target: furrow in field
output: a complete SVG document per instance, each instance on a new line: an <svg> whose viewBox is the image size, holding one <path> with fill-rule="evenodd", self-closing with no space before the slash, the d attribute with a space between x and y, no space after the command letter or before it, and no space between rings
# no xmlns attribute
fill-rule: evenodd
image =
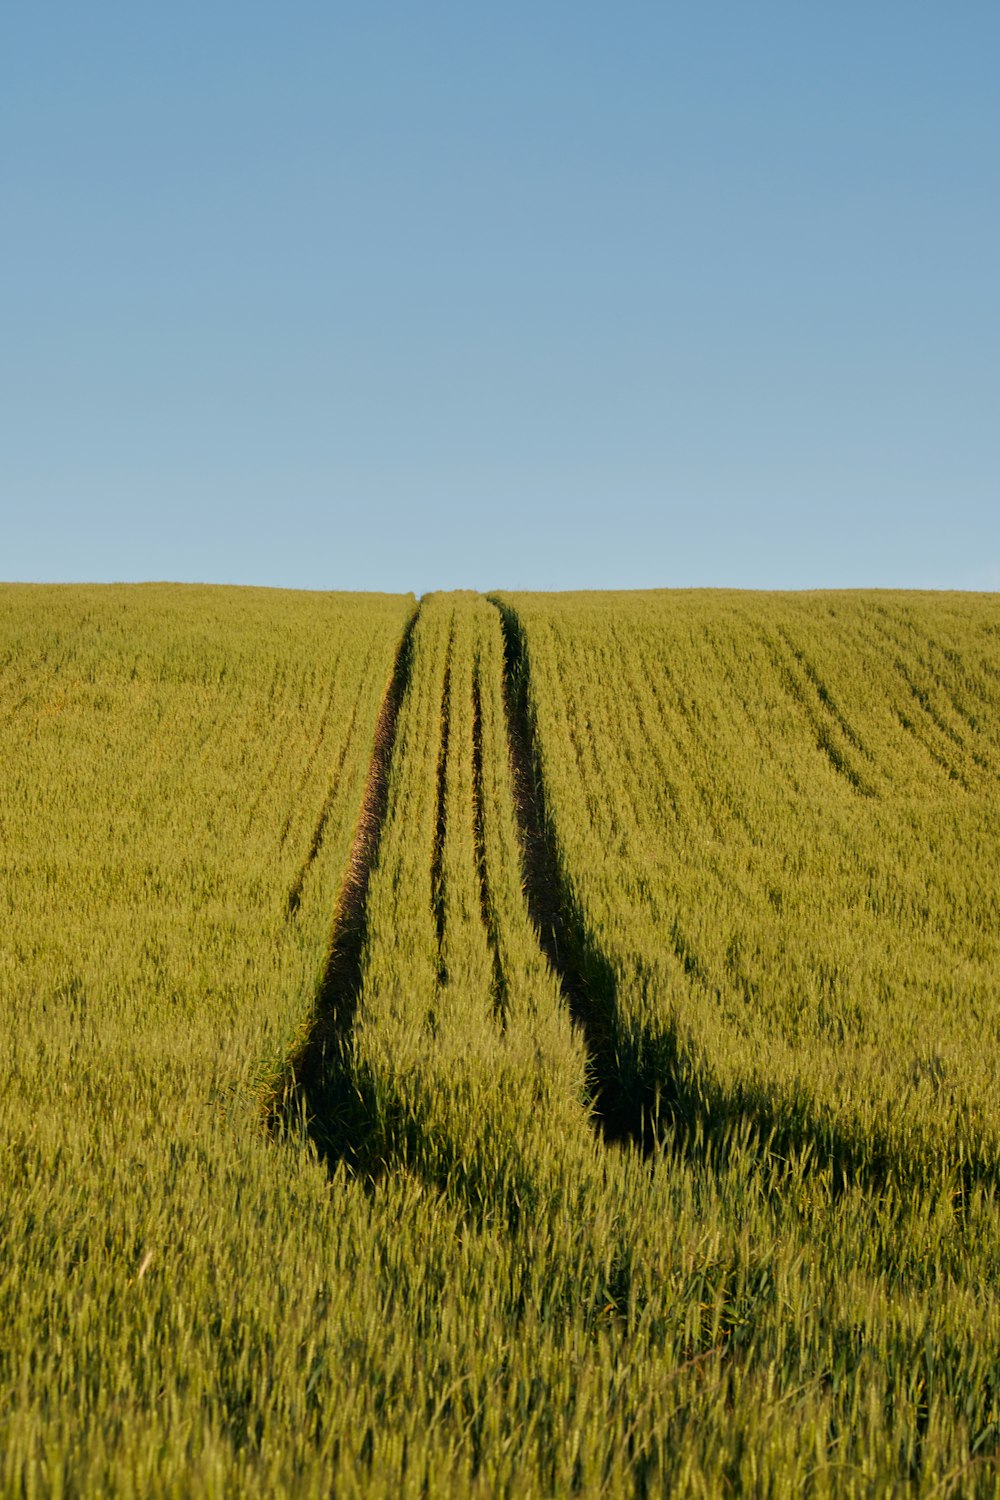
<svg viewBox="0 0 1000 1500"><path fill-rule="evenodd" d="M487 825L488 815L484 779L482 664L481 651L477 650L472 677L473 705L473 780L475 855L480 887L480 899L483 924L487 934L493 962L493 996L494 1010L499 1023L505 1026L509 1001L508 987L500 947L498 913L494 905L489 875L487 849Z"/></svg>
<svg viewBox="0 0 1000 1500"><path fill-rule="evenodd" d="M740 1077L866 1134L865 1099L886 1099L900 1184L832 1194L813 1160L790 1165L762 1140L766 1105L731 1149L703 1157L606 1149L586 1118L584 1047L525 905L507 716L501 615L471 595L427 599L409 646L384 798L358 920L363 922L349 1031L333 1034L343 1088L323 1121L351 1172L330 1183L297 1131L276 1150L236 1105L222 1118L204 1103L252 1057L286 1056L325 947L363 791L376 722L409 604L226 596L226 629L205 636L205 604L191 600L192 654L176 599L157 591L159 622L131 614L87 643L70 682L54 664L4 731L6 865L0 929L0 1150L0 1439L7 1493L177 1493L512 1496L696 1494L994 1494L1000 1426L1000 1231L991 1185L964 1195L948 1171L912 1172L914 1101L948 1143L986 1139L1000 1113L1000 1090L989 1091L998 1018L996 783L962 792L898 729L882 692L895 652L866 647L853 603L759 599L753 610L769 626L782 622L876 757L877 799L861 799L823 764L810 729L726 596L514 600L531 658L529 741L564 889L615 972L618 1033L634 1039L677 1031L676 1059L616 1054L620 1079L668 1078L676 1111L699 1080L733 1103ZM358 672L368 679L337 797L292 923L282 910L351 718ZM441 866L449 976L442 985L432 888L445 662L453 630ZM4 628L18 659L79 611L76 589L63 601L48 591ZM980 604L975 669L988 689L1000 636ZM337 636L345 646L328 732L314 755ZM913 615L954 646L948 601ZM697 625L707 617L721 648L721 672ZM501 1025L491 977L499 963L507 989ZM668 772L678 792L676 817L658 783ZM138 683L129 667L140 646L150 659ZM693 1104L718 1129L704 1088ZM917 647L951 689L939 656ZM687 974L672 947L697 955Z"/></svg>
<svg viewBox="0 0 1000 1500"><path fill-rule="evenodd" d="M931 621L924 610L875 600L868 602L864 617L867 642L878 642L881 692L895 725L901 726L908 738L952 781L961 781L964 790L987 791L1000 770L992 729L1000 704L989 686L989 634L985 614L973 630L968 621L956 621L942 609Z"/></svg>
<svg viewBox="0 0 1000 1500"><path fill-rule="evenodd" d="M336 684L339 680L341 668L341 655L339 652L331 664L331 678L312 747L303 765L294 802L288 810L279 839L279 847L284 848L295 823L296 813L307 797L315 766L327 736L330 731L336 697Z"/></svg>
<svg viewBox="0 0 1000 1500"><path fill-rule="evenodd" d="M366 910L368 890L387 812L390 770L396 741L399 713L407 688L412 663L413 635L419 613L419 605L404 629L376 723L373 749L364 792L335 911L330 949L317 990L311 1031L294 1063L293 1085L280 1101L280 1112L286 1122L294 1109L302 1112L321 1154L329 1158L338 1155L339 1138L337 1126L342 1116L344 1084L343 1055L353 1022L362 980L362 961L367 929ZM322 841L322 824L314 841L313 858ZM272 1106L272 1119L277 1119L279 1105Z"/></svg>
<svg viewBox="0 0 1000 1500"><path fill-rule="evenodd" d="M389 794L372 820L378 830L362 863L363 879L341 918L318 1021L299 1071L298 1107L308 1114L312 1136L330 1168L339 1164L371 1186L388 1175L413 1174L450 1198L471 1221L516 1225L530 1204L551 1206L577 1193L594 1162L584 1059L524 903L502 697L503 644L498 613L480 597L437 595L424 600L409 659L394 694L401 703Z"/></svg>
<svg viewBox="0 0 1000 1500"><path fill-rule="evenodd" d="M947 777L968 791L969 785L963 766L967 750L963 735L956 730L935 702L942 685L933 683L919 650L926 642L906 616L899 617L879 606L875 612L875 630L885 644L888 668L887 698L892 702L896 720Z"/></svg>
<svg viewBox="0 0 1000 1500"><path fill-rule="evenodd" d="M845 731L840 717L823 697L810 675L802 653L793 643L787 633L778 626L778 640L768 631L763 631L761 636L778 677L792 701L798 705L812 729L817 749L823 753L831 766L861 797L872 798L877 795L874 787L854 762L850 750L843 744L844 739L853 749L854 741Z"/></svg>
<svg viewBox="0 0 1000 1500"><path fill-rule="evenodd" d="M593 1099L594 1118L607 1141L642 1140L647 1137L642 1110L637 1111L622 1089L617 995L614 971L584 925L564 873L548 809L529 691L530 662L517 614L501 600L493 599L501 617L504 641L504 700L509 754L519 835L525 899L542 950L557 979L563 1000L585 1037Z"/></svg>
<svg viewBox="0 0 1000 1500"><path fill-rule="evenodd" d="M871 763L875 758L857 729L850 721L803 647L795 641L787 627L779 625L778 633L813 689L820 704L851 746Z"/></svg>
<svg viewBox="0 0 1000 1500"><path fill-rule="evenodd" d="M929 1182L949 1173L960 1193L997 1180L998 1138L987 1120L997 1088L983 1053L994 1009L992 890L975 873L995 841L984 804L927 783L934 801L918 800L909 778L919 767L897 731L881 685L897 676L892 648L864 634L864 601L842 598L741 600L713 611L719 624L707 652L696 624L706 604L652 598L622 624L614 595L583 602L502 599L522 661L530 655L533 752L544 773L543 801L561 910L574 916L559 945L601 950L607 975L597 1035L590 987L591 1053L614 1070L616 1095L630 1101L629 1114L677 1145L752 1140L769 1155L807 1160L839 1185ZM650 666L669 660L690 718L682 736L662 721ZM816 755L819 727L868 788L824 774ZM961 638L926 689L931 698L967 673ZM655 784L665 774L680 792L677 820L668 818ZM608 804L600 825L587 814L596 795ZM604 837L615 818L623 820L620 841ZM905 667L925 687L913 655ZM769 737L776 754L759 753Z"/></svg>
<svg viewBox="0 0 1000 1500"><path fill-rule="evenodd" d="M286 907L289 917L294 916L300 907L303 888L307 877L321 849L326 828L337 800L341 777L349 748L353 742L355 728L365 686L362 680L353 708L347 732L344 738L337 764L305 857L288 892ZM284 844L292 818L289 811L278 847Z"/></svg>
<svg viewBox="0 0 1000 1500"><path fill-rule="evenodd" d="M436 773L436 812L435 835L431 861L431 885L437 935L439 962L439 981L444 984L448 978L445 957L445 895L443 873L443 863L447 832L447 780L450 724L452 659L454 647L454 622L452 622L448 639L441 700L440 733Z"/></svg>

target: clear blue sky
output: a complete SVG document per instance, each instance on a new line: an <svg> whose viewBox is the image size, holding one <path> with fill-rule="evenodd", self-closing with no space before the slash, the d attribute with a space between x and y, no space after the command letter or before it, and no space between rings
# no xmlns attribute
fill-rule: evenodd
<svg viewBox="0 0 1000 1500"><path fill-rule="evenodd" d="M0 579L200 579L323 588L898 585L1000 588L1000 7L992 0L751 3L520 3L258 3L7 0L0 24Z"/></svg>

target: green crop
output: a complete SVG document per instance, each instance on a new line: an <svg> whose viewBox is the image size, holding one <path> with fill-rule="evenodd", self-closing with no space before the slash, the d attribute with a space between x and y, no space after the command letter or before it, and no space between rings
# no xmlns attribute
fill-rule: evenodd
<svg viewBox="0 0 1000 1500"><path fill-rule="evenodd" d="M961 1180L996 1183L1000 1156L1000 1088L992 1050L1000 1025L1000 827L996 818L1000 780L1000 611L985 601L898 595L654 595L518 602L518 646L530 660L532 702L577 957L590 977L593 1008L614 1017L614 1085L635 1115L657 1103L671 1129L726 1131L735 1118L831 1166L835 1173L931 1183L954 1169Z"/></svg>
<svg viewBox="0 0 1000 1500"><path fill-rule="evenodd" d="M4 588L0 608L0 916L0 1493L14 1495L483 1496L1000 1494L1000 1214L995 1196L999 1109L989 1061L997 1029L1000 615L989 597L683 595L366 597L210 588Z"/></svg>

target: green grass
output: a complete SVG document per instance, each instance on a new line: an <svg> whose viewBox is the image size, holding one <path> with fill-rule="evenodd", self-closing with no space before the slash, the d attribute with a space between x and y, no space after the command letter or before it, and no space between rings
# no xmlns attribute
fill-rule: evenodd
<svg viewBox="0 0 1000 1500"><path fill-rule="evenodd" d="M989 1064L996 1028L1000 610L991 597L674 595L432 597L412 599L162 587L0 590L0 826L5 854L0 890L0 1493L16 1495L997 1495L1000 1406L1000 1228L995 1189L997 1105Z"/></svg>
<svg viewBox="0 0 1000 1500"><path fill-rule="evenodd" d="M527 597L517 605L539 731L540 757L582 963L590 968L595 1005L615 1012L616 1080L637 1109L658 1099L668 1125L725 1130L733 1119L750 1120L843 1172L931 1183L950 1171L995 1185L1000 1158L1000 1094L992 1050L1000 1025L1000 909L994 872L1000 865L1000 674L1000 609L991 598L879 594L651 596Z"/></svg>

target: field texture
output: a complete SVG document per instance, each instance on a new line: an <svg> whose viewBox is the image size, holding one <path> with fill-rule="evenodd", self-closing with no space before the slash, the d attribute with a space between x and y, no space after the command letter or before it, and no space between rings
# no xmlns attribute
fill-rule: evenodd
<svg viewBox="0 0 1000 1500"><path fill-rule="evenodd" d="M1000 853L1000 610L952 597L871 595L768 598L705 594L683 597L598 595L570 601L526 597L507 617L511 647L528 668L545 786L555 830L568 944L586 979L607 1107L629 1125L660 1096L666 1126L726 1132L735 1117L797 1149L810 1142L816 1164L873 1179L933 1182L955 1165L968 1181L995 1181L1000 1163L1000 1085L993 1046L1000 1033Z"/></svg>
<svg viewBox="0 0 1000 1500"><path fill-rule="evenodd" d="M695 594L365 597L211 588L0 589L0 1173L0 1493L15 1495L1000 1495L1000 1095L993 1065L1000 1025L1000 605L993 596Z"/></svg>

